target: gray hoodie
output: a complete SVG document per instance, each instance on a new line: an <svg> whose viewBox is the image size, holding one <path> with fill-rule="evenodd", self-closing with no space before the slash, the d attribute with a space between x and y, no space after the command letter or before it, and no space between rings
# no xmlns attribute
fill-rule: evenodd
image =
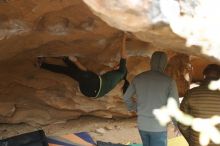
<svg viewBox="0 0 220 146"><path fill-rule="evenodd" d="M152 55L151 62L151 70L149 71L144 72L136 76L131 83L124 96L124 100L127 106L130 111L136 111L137 109L138 122L138 126L140 130L151 132L159 132L166 131L166 127L164 127L160 126L159 122L157 121L152 113L153 109L161 108L162 106L167 104L167 98L172 97L179 103L178 97L178 93L175 81L164 73L165 68L167 64L167 57L165 53L163 52L156 52ZM132 98L136 93L137 99L137 103L133 102Z"/></svg>

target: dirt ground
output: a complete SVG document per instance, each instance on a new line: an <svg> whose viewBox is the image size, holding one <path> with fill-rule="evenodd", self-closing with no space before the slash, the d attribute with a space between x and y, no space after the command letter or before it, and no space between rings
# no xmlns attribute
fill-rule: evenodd
<svg viewBox="0 0 220 146"><path fill-rule="evenodd" d="M84 132L88 132L96 142L98 140L102 141L116 143L121 143L125 144L129 142L134 143L141 143L140 137L137 129L136 118L124 119L104 119L93 117L81 117L80 119L76 120L72 120L65 123L58 123L46 126L45 125L42 129L46 132L46 134L51 136L71 133ZM41 128L32 127L32 126L24 124L12 125L4 124L0 124L0 139L2 139L16 135L41 129ZM173 128L174 127L170 124L168 127L168 138L170 138L174 137Z"/></svg>

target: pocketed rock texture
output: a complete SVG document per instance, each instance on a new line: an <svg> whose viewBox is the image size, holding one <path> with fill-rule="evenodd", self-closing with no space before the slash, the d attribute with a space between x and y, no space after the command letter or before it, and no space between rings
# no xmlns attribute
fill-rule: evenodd
<svg viewBox="0 0 220 146"><path fill-rule="evenodd" d="M35 67L36 57L41 56L53 57L75 55L88 69L100 74L110 69L118 63L120 58L119 54L119 50L121 46L121 36L123 27L119 30L108 25L98 17L94 15L88 6L80 0L0 0L0 99L0 123L27 123L31 125L36 126L60 122L64 122L70 119L76 119L82 116L88 115L107 118L122 117L129 117L130 115L127 111L123 102L121 89L123 81L104 97L97 99L91 99L82 95L79 91L77 82L70 78L64 75L54 73ZM179 90L179 95L182 96L189 87L189 83L186 79L187 74L191 80L201 80L202 76L200 72L210 60L205 61L201 58L194 48L186 48L184 45L184 40L179 41L179 37L173 34L167 34L162 25L150 30L151 33L146 32L150 38L156 41L147 40L141 41L137 38L138 34L128 36L127 45L127 50L130 58L127 61L128 73L128 79L131 81L136 74L149 69L149 61L150 57L155 50L162 50L166 51L170 59L166 72L174 78L177 82ZM63 64L61 60L56 58L51 58L47 61L57 64ZM192 51L197 53L192 53L198 56L191 56ZM193 71L191 68L190 63L192 63ZM128 24L134 22L129 20ZM143 31L149 29L144 27ZM117 19L112 16L112 20ZM166 36L172 35L172 38ZM181 46L181 49L176 48Z"/></svg>

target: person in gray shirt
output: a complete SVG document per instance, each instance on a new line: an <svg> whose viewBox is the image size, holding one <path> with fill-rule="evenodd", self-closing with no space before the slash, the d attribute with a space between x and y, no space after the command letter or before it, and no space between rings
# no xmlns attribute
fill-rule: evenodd
<svg viewBox="0 0 220 146"><path fill-rule="evenodd" d="M166 104L169 97L174 98L177 102L179 104L178 96L178 92L177 88L176 83L173 79L165 74L164 71L167 64L167 57L165 53L160 51L157 51L152 55L150 64L151 66L151 70L142 73L136 76L131 83L126 92L124 96L124 100L127 106L129 111L133 111L137 112L138 127L141 138L144 146L167 146L167 129L159 124L159 122L152 113L154 109L160 108ZM137 98L137 102L132 101L132 97L136 94Z"/></svg>

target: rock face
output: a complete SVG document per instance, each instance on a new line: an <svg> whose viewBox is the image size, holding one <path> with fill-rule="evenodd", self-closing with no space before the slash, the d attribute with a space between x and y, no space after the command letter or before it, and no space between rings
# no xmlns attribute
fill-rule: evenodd
<svg viewBox="0 0 220 146"><path fill-rule="evenodd" d="M0 99L0 123L27 123L31 125L42 125L59 122L64 122L70 119L76 119L81 116L85 115L89 115L108 118L117 117L125 117L130 116L125 107L122 98L121 86L123 85L123 81L112 91L105 96L99 99L91 99L82 95L79 91L77 82L70 78L64 75L54 73L41 69L35 67L36 57L40 55L51 57L70 55L75 55L88 69L93 71L98 74L109 70L119 62L119 49L121 46L121 30L132 30L132 26L139 25L140 30L129 37L127 41L127 49L129 56L127 63L129 73L127 78L131 81L136 74L149 69L149 62L151 54L156 50L162 50L166 51L170 59L167 70L167 74L171 75L177 82L180 96L182 96L189 87L189 82L185 79L198 80L202 78L200 71L208 62L212 62L208 60L204 61L198 57L193 57L188 54L197 54L197 48L186 48L184 45L184 40L173 34L167 33L169 31L168 27L161 26L150 28L144 24L153 23L146 19L138 19L146 16L142 13L134 11L124 11L122 16L131 16L126 18L127 24L120 21L121 16L115 17L110 22L108 17L101 13L94 12L112 26L108 25L98 17L94 15L87 5L80 0L18 0L2 0L0 3ZM133 5L120 5L122 1L119 2L103 0L98 2L105 4L116 5L115 9L107 9L102 5L102 11L111 12L116 16L118 7L130 7ZM63 64L60 60L52 57L49 61L56 64ZM117 25L120 30L111 27ZM191 62L194 71L189 67ZM145 42L138 40L143 39ZM141 16L137 18L133 16ZM148 7L148 4L143 3Z"/></svg>
<svg viewBox="0 0 220 146"><path fill-rule="evenodd" d="M114 0L110 1L106 0L83 0L92 10L95 14L101 18L111 26L119 29L133 32L139 39L144 41L153 43L155 45L160 48L172 49L176 51L191 54L210 56L218 60L220 57L220 53L219 49L220 43L217 41L220 36L216 36L220 30L218 26L220 22L219 20L220 16L218 14L220 10L217 6L219 3L216 1L209 2L211 1L196 0L192 1L180 0L179 1L173 0L127 0Z"/></svg>

